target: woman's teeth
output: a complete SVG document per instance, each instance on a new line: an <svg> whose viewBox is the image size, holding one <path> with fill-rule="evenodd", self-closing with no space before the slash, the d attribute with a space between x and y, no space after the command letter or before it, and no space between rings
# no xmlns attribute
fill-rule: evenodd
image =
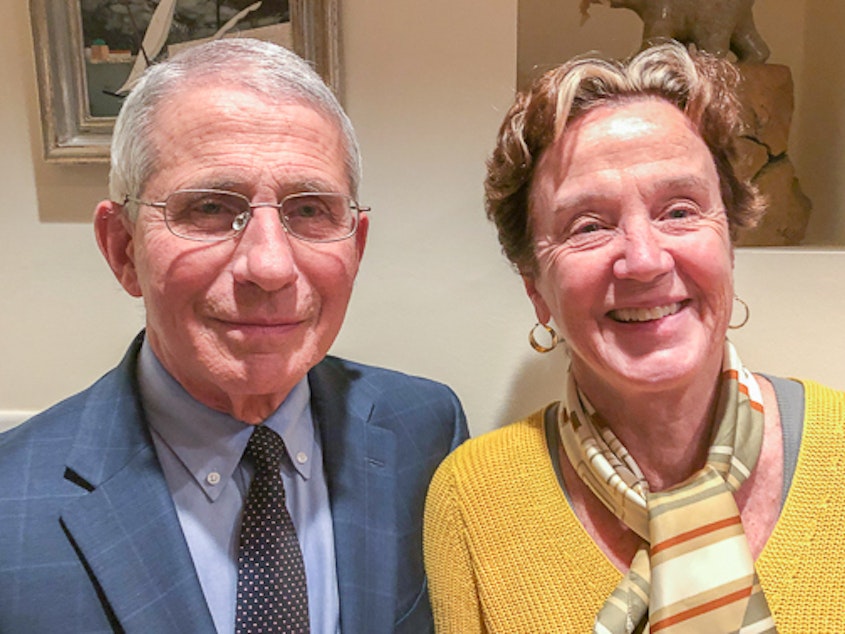
<svg viewBox="0 0 845 634"><path fill-rule="evenodd" d="M643 322L655 320L677 313L681 308L681 303L674 303L669 305L647 308L629 308L617 309L610 312L610 316L617 321L626 322Z"/></svg>

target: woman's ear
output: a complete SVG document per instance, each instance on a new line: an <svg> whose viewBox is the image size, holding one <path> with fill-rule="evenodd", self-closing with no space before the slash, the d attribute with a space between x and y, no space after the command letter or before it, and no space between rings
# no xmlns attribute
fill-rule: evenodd
<svg viewBox="0 0 845 634"><path fill-rule="evenodd" d="M538 322L542 324L547 324L551 319L551 312L546 302L537 287L537 282L535 277L530 274L522 274L522 278L526 292L531 301L534 306Z"/></svg>
<svg viewBox="0 0 845 634"><path fill-rule="evenodd" d="M118 281L129 294L139 298L142 294L138 279L135 263L134 244L134 226L123 211L123 207L114 201L104 200L97 205L94 216L94 229L97 242L101 251Z"/></svg>

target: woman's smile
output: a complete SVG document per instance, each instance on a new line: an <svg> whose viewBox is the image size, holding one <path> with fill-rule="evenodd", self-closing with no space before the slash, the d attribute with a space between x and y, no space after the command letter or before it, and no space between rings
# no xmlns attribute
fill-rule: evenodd
<svg viewBox="0 0 845 634"><path fill-rule="evenodd" d="M666 305L644 308L623 308L611 310L607 315L615 321L627 323L655 321L667 316L673 315L680 311L683 306L682 302L677 302Z"/></svg>

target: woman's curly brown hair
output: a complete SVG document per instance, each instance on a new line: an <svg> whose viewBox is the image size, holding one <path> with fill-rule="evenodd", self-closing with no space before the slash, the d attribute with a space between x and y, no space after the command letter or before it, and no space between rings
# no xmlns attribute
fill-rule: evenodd
<svg viewBox="0 0 845 634"><path fill-rule="evenodd" d="M536 166L543 152L559 138L572 120L597 107L645 98L663 99L679 108L697 130L711 152L720 180L721 197L726 209L732 238L736 238L738 229L754 227L765 210L765 201L755 186L739 179L732 164L740 131L740 105L735 95L740 75L730 62L702 53L689 53L683 45L672 42L654 46L639 53L626 63L593 57L576 58L538 78L528 90L519 94L502 123L494 152L488 161L485 183L485 205L488 218L495 223L503 252L521 274L537 272L529 213L529 194Z"/></svg>

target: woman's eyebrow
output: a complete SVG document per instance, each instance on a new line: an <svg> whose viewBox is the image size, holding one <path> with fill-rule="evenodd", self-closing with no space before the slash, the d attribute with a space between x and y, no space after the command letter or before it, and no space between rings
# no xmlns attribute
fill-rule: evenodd
<svg viewBox="0 0 845 634"><path fill-rule="evenodd" d="M703 178L700 174L692 174L674 175L668 175L651 183L645 193L649 194L674 190L679 190L684 192L695 191L709 191L712 185L709 179ZM718 183L716 183L716 189L718 192Z"/></svg>

